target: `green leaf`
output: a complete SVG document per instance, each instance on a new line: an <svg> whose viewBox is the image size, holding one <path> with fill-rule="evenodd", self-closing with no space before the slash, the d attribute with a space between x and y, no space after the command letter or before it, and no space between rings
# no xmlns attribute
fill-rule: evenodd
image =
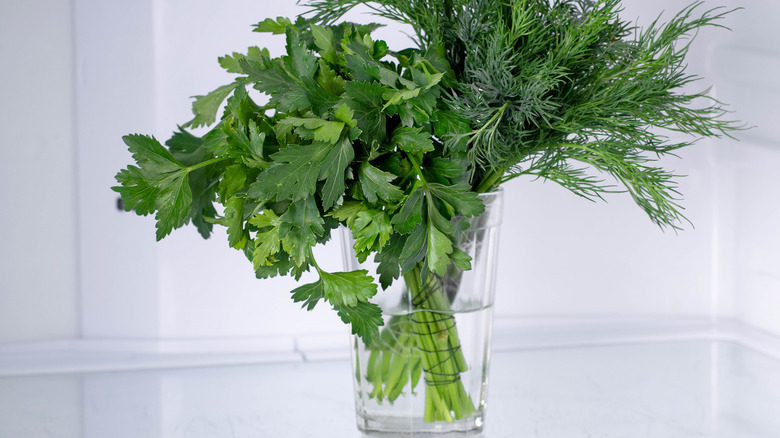
<svg viewBox="0 0 780 438"><path fill-rule="evenodd" d="M300 85L284 69L283 63L276 59L267 66L255 61L243 58L240 62L241 67L249 76L249 80L255 83L254 88L261 92L271 95L275 94L279 95L283 95L289 92L293 86Z"/></svg>
<svg viewBox="0 0 780 438"><path fill-rule="evenodd" d="M128 135L123 138L139 167L131 166L117 174L117 179L123 186L114 188L120 195L127 196L127 205L131 208L138 208L138 214L146 215L156 210L157 240L161 240L175 228L179 228L189 221L191 208L192 194L188 181L188 169L182 166L165 147L152 137L139 135Z"/></svg>
<svg viewBox="0 0 780 438"><path fill-rule="evenodd" d="M326 180L321 190L323 210L327 210L333 206L344 193L345 189L345 172L355 156L352 142L345 138L334 147L330 151L323 161L320 169L319 180Z"/></svg>
<svg viewBox="0 0 780 438"><path fill-rule="evenodd" d="M441 231L429 221L428 227L427 240L428 244L427 255L427 263L431 272L440 275L446 275L447 268L450 263L450 259L449 255L453 252L453 246L451 240Z"/></svg>
<svg viewBox="0 0 780 438"><path fill-rule="evenodd" d="M294 303L303 302L302 307L306 307L309 311L313 310L319 301L324 298L324 290L322 282L318 280L317 282L302 285L292 291L292 296Z"/></svg>
<svg viewBox="0 0 780 438"><path fill-rule="evenodd" d="M439 180L455 181L458 180L467 179L468 177L467 165L468 161L455 158L451 156L447 158L433 157L430 162L423 165L425 170L431 174L437 176Z"/></svg>
<svg viewBox="0 0 780 438"><path fill-rule="evenodd" d="M427 251L427 241L428 237L426 224L420 222L414 229L406 240L400 256L402 273L408 272L415 267L417 263L421 261L425 258Z"/></svg>
<svg viewBox="0 0 780 438"><path fill-rule="evenodd" d="M354 118L354 112L347 105L343 104L337 108L334 114L335 117L343 122L347 125L353 128L357 127L357 123Z"/></svg>
<svg viewBox="0 0 780 438"><path fill-rule="evenodd" d="M345 222L350 229L354 229L354 224L360 212L367 210L367 207L358 201L351 200L346 202L332 210L329 214L329 216L333 217L342 222Z"/></svg>
<svg viewBox="0 0 780 438"><path fill-rule="evenodd" d="M318 118L309 118L287 117L278 122L278 125L283 126L303 127L313 131L313 137L315 141L321 141L334 144L338 141L345 126L345 122L338 122L325 120Z"/></svg>
<svg viewBox="0 0 780 438"><path fill-rule="evenodd" d="M436 198L428 191L426 195L427 213L427 222L432 224L444 233L450 236L453 236L455 232L455 225L461 223L452 220L458 213L447 204L440 203L437 205Z"/></svg>
<svg viewBox="0 0 780 438"><path fill-rule="evenodd" d="M468 183L462 183L452 186L446 186L434 183L429 183L428 188L433 195L450 205L457 214L469 217L474 217L482 214L485 210L484 204L476 192L472 192Z"/></svg>
<svg viewBox="0 0 780 438"><path fill-rule="evenodd" d="M213 206L218 187L216 183L220 178L222 170L214 166L206 166L189 172L188 181L192 194L192 201L189 215L191 221L203 238L209 238L214 225L207 219L214 219L217 213ZM195 166L214 157L206 148L202 139L180 128L165 144L177 161L185 166Z"/></svg>
<svg viewBox="0 0 780 438"><path fill-rule="evenodd" d="M306 46L300 39L298 31L293 28L288 26L285 31L287 43L287 56L283 57L286 69L295 78L300 80L309 79L313 79L317 68L317 59L314 54Z"/></svg>
<svg viewBox="0 0 780 438"><path fill-rule="evenodd" d="M156 237L158 241L165 237L175 228L180 228L188 221L192 198L191 190L187 180L186 172L182 171L175 174L168 179L161 182L159 195L155 204L157 211L155 217L156 221Z"/></svg>
<svg viewBox="0 0 780 438"><path fill-rule="evenodd" d="M155 138L148 136L134 134L122 137L134 159L146 173L151 173L150 177L164 178L163 174L180 171L183 167L164 146L159 143Z"/></svg>
<svg viewBox="0 0 780 438"><path fill-rule="evenodd" d="M393 138L392 143L404 151L409 153L416 154L428 152L434 150L434 145L429 133L422 132L422 128L401 127L396 129L393 133Z"/></svg>
<svg viewBox="0 0 780 438"><path fill-rule="evenodd" d="M240 65L240 61L244 55L234 51L232 55L226 55L217 59L221 67L230 73L242 74L244 73L243 69Z"/></svg>
<svg viewBox="0 0 780 438"><path fill-rule="evenodd" d="M240 53L234 52L230 55L226 55L218 58L218 61L222 67L230 73L247 74L242 63L243 60L249 60L257 63L261 66L271 61L270 60L270 53L266 48L261 49L255 46L249 47L246 55Z"/></svg>
<svg viewBox="0 0 780 438"><path fill-rule="evenodd" d="M245 186L247 178L246 167L240 164L225 167L225 172L219 184L219 195L223 202L228 199L236 192Z"/></svg>
<svg viewBox="0 0 780 438"><path fill-rule="evenodd" d="M362 132L359 138L368 144L379 143L384 142L387 132L387 125L386 118L382 112L384 87L374 82L362 82L348 81L345 86L346 98L345 102L353 110L355 119L358 127Z"/></svg>
<svg viewBox="0 0 780 438"><path fill-rule="evenodd" d="M260 32L276 34L284 34L287 28L293 26L292 21L285 17L277 17L277 19L275 20L268 18L254 26L254 32Z"/></svg>
<svg viewBox="0 0 780 438"><path fill-rule="evenodd" d="M279 229L279 234L282 239L282 244L284 249L290 256L297 266L302 266L307 260L310 251L317 243L317 238L323 235L324 231L324 221L321 216L313 197L307 198L291 203L288 209L280 218L281 223Z"/></svg>
<svg viewBox="0 0 780 438"><path fill-rule="evenodd" d="M155 211L155 203L160 191L159 187L155 184L148 181L140 168L131 165L121 170L116 176L116 180L122 185L111 188L120 194L126 212L127 211L135 210L136 214L145 216Z"/></svg>
<svg viewBox="0 0 780 438"><path fill-rule="evenodd" d="M451 255L450 253L450 257L453 263L461 270L466 271L471 270L471 262L472 258L466 253L462 251L455 246Z"/></svg>
<svg viewBox="0 0 780 438"><path fill-rule="evenodd" d="M340 96L332 92L326 90L315 81L309 78L303 79L303 90L306 96L306 100L310 103L313 112L320 117L333 108L340 100ZM325 84L333 87L338 86L338 80L333 84Z"/></svg>
<svg viewBox="0 0 780 438"><path fill-rule="evenodd" d="M248 196L261 200L269 200L273 198L280 200L286 199L294 201L310 197L316 192L316 185L320 172L320 165L331 149L319 143L308 145L292 145L282 149L271 157L274 162L271 167L260 173L256 182L250 185L248 192Z"/></svg>
<svg viewBox="0 0 780 438"><path fill-rule="evenodd" d="M237 126L244 135L244 142L248 144L248 139L246 139L245 131L249 123L256 120L258 116L262 116L264 110L254 103L247 93L246 89L243 85L236 88L232 95L227 100L226 106L227 112L233 119Z"/></svg>
<svg viewBox="0 0 780 438"><path fill-rule="evenodd" d="M260 230L270 227L278 227L280 224L279 218L276 214L272 209L264 209L262 213L258 213L251 217L247 222Z"/></svg>
<svg viewBox="0 0 780 438"><path fill-rule="evenodd" d="M337 73L322 59L318 59L319 68L317 78L317 83L327 94L334 96L340 96L345 91L345 83L344 79L337 75Z"/></svg>
<svg viewBox="0 0 780 438"><path fill-rule="evenodd" d="M273 198L279 200L288 199L293 201L310 197L315 193L318 180L325 180L322 190L323 206L326 210L332 206L344 192L345 184L345 172L354 157L354 153L351 142L346 138L337 144L328 144L321 142L316 142L310 145L293 145L283 149L273 155L274 164L259 175L257 181L250 185L247 193L251 197L261 200L269 200ZM343 128L344 124L340 122L329 122L324 123L337 123ZM320 119L304 119L316 121Z"/></svg>
<svg viewBox="0 0 780 438"><path fill-rule="evenodd" d="M376 253L374 260L377 264L377 272L379 275L379 282L383 289L387 289L392 284L395 279L399 278L401 272L400 261L401 254L403 250L406 238L398 234L392 234L388 243L382 249L382 251Z"/></svg>
<svg viewBox="0 0 780 438"><path fill-rule="evenodd" d="M273 92L271 102L278 101L278 107L277 109L283 113L304 112L313 106L309 98L309 94L306 89L302 86L295 84L286 91L282 92Z"/></svg>
<svg viewBox="0 0 780 438"><path fill-rule="evenodd" d="M384 324L381 308L374 303L360 302L355 307L346 306L334 306L343 322L351 325L352 333L360 337L367 346L371 346L374 341L379 338L379 327Z"/></svg>
<svg viewBox="0 0 780 438"><path fill-rule="evenodd" d="M292 297L295 302L302 302L308 310L312 310L320 300L325 299L333 306L344 323L351 325L353 334L360 336L366 344L370 345L379 335L379 327L384 324L381 309L375 304L367 302L367 299L375 295L378 287L373 282L367 271L361 271L330 273L319 271L320 279L316 282L303 285L292 291Z"/></svg>
<svg viewBox="0 0 780 438"><path fill-rule="evenodd" d="M445 75L441 73L431 74L429 72L418 69L419 68L412 67L410 70L414 81L419 87L423 87L424 90L429 90L440 82Z"/></svg>
<svg viewBox="0 0 780 438"><path fill-rule="evenodd" d="M374 210L366 210L358 213L353 228L353 234L355 241L354 248L358 256L359 261L363 262L371 251L380 251L388 242L393 231L388 215L384 211Z"/></svg>
<svg viewBox="0 0 780 438"><path fill-rule="evenodd" d="M377 80L382 84L391 87L395 87L400 76L395 72L387 68L378 61L386 52L386 46L383 48L379 48L379 53L369 53L370 48L362 42L352 40L347 44L344 58L351 75L355 80L363 82L370 82ZM371 43L370 38L365 38Z"/></svg>
<svg viewBox="0 0 780 438"><path fill-rule="evenodd" d="M197 152L202 147L203 143L201 139L180 127L179 130L175 132L170 139L165 142L165 145L177 161L188 166L204 160L202 156L199 159L189 163L184 163L181 158L177 158L177 154L188 157Z"/></svg>
<svg viewBox="0 0 780 438"><path fill-rule="evenodd" d="M366 270L356 270L358 271L329 273L320 270L320 279L323 285L324 295L328 302L335 306L355 306L362 301L364 302L375 295L377 291L377 286Z"/></svg>
<svg viewBox="0 0 780 438"><path fill-rule="evenodd" d="M380 197L383 201L391 202L400 199L404 193L397 187L390 183L397 178L395 175L381 171L366 161L361 166L359 172L359 178L363 194L370 203L376 203Z"/></svg>
<svg viewBox="0 0 780 438"><path fill-rule="evenodd" d="M423 217L422 212L424 192L421 188L416 188L407 198L398 212L392 217L392 223L398 233L405 234L413 230L416 225L422 222Z"/></svg>
<svg viewBox="0 0 780 438"><path fill-rule="evenodd" d="M185 126L194 128L211 125L215 122L217 113L221 107L222 102L241 84L237 81L220 87L204 96L194 96L195 100L192 105L192 111L195 116L192 120L186 123Z"/></svg>
<svg viewBox="0 0 780 438"><path fill-rule="evenodd" d="M275 261L274 256L281 250L281 238L279 234L279 229L281 222L278 216L271 209L267 209L261 214L257 214L250 219L249 223L259 229L255 239L255 244L252 256L254 268L256 270L263 266L269 266Z"/></svg>
<svg viewBox="0 0 780 438"><path fill-rule="evenodd" d="M394 92L386 92L383 96L388 102L383 106L383 110L389 107L411 99L418 96L420 93L420 88L415 88L413 89L404 89L398 90Z"/></svg>
<svg viewBox="0 0 780 438"><path fill-rule="evenodd" d="M189 182L192 194L192 200L190 212L191 221L203 238L206 239L210 237L213 227L211 221L218 215L213 205L218 188L216 182L219 177L219 172L210 166L189 172Z"/></svg>
<svg viewBox="0 0 780 438"><path fill-rule="evenodd" d="M453 134L467 134L471 132L470 122L466 119L462 118L452 111L439 109L435 112L436 118L433 123L434 133L439 138L444 139Z"/></svg>
<svg viewBox="0 0 780 438"><path fill-rule="evenodd" d="M241 250L246 242L246 237L244 231L243 213L244 199L237 197L232 197L227 201L224 215L225 223L227 230L229 245L234 248Z"/></svg>
<svg viewBox="0 0 780 438"><path fill-rule="evenodd" d="M338 58L336 52L336 42L333 31L330 27L325 27L313 24L311 26L311 34L322 58L332 64L338 64Z"/></svg>
<svg viewBox="0 0 780 438"><path fill-rule="evenodd" d="M264 159L264 146L266 138L266 134L264 132L260 132L258 125L254 120L249 120L249 134L250 140L249 147L249 151L254 155L253 162L262 163L263 167L268 166Z"/></svg>

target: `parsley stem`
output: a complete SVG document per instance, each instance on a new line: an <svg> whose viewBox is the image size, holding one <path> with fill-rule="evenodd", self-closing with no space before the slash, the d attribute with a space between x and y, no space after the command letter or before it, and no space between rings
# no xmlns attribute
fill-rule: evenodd
<svg viewBox="0 0 780 438"><path fill-rule="evenodd" d="M313 254L313 250L311 249L314 247L309 247L308 246L307 251L308 258L310 262L315 268L318 272L319 273L323 272L322 271L320 267L319 267Z"/></svg>
<svg viewBox="0 0 780 438"><path fill-rule="evenodd" d="M446 297L440 279L434 277L422 278L422 266L418 266L403 275L414 306L411 320L417 348L419 352L426 383L425 422L440 421L451 422L468 417L476 411L473 401L466 391L459 375L469 369L461 348L461 344L449 301Z"/></svg>
<svg viewBox="0 0 780 438"><path fill-rule="evenodd" d="M504 171L500 169L492 169L481 181L476 190L477 193L485 193L493 190L499 185L504 173Z"/></svg>
<svg viewBox="0 0 780 438"><path fill-rule="evenodd" d="M223 161L228 159L230 157L218 157L199 163L198 163L192 166L186 167L187 172L191 172L198 169Z"/></svg>
<svg viewBox="0 0 780 438"><path fill-rule="evenodd" d="M407 157L410 161L415 171L423 185L427 185L427 181L422 173L422 167L420 164L413 155L409 153L408 152Z"/></svg>

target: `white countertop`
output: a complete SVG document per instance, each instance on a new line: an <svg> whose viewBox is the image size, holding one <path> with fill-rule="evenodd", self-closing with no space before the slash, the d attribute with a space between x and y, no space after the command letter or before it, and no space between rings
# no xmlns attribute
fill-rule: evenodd
<svg viewBox="0 0 780 438"><path fill-rule="evenodd" d="M737 342L703 339L582 346L503 348L493 354L484 438L534 437L549 438L717 438L777 438L780 432L780 361ZM360 437L355 425L350 365L348 359L324 360L252 360L248 356L231 364L230 355L207 362L181 362L155 368L150 365L122 371L93 371L0 376L0 438L109 438Z"/></svg>

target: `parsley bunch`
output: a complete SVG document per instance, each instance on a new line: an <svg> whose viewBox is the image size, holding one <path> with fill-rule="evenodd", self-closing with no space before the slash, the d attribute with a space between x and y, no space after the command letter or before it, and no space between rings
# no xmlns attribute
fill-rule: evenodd
<svg viewBox="0 0 780 438"><path fill-rule="evenodd" d="M330 240L332 231L343 223L353 231L356 253L362 262L375 253L380 283L385 288L401 275L414 269L443 275L451 263L468 270L471 258L453 244L464 218L478 216L485 208L468 181L468 161L465 154L450 151L440 140L455 128L469 123L450 110L443 97L443 83L454 84L453 72L437 52L413 49L392 55L383 41L374 41L369 34L376 26L347 24L324 26L281 18L258 23L256 31L286 35L286 55L272 59L266 50L253 47L246 54L234 53L219 59L224 69L239 76L233 82L194 100L195 118L163 145L150 136L130 135L123 138L137 163L116 175L125 208L142 215L155 213L158 240L191 221L206 238L215 224L226 227L230 247L243 251L252 262L258 279L290 274L297 279L311 268L319 273L319 281L294 289L292 298L310 309L324 299L367 345L377 338L382 321L380 308L369 301L378 288L366 270L330 273L321 270L313 256L312 247ZM226 103L221 119L201 138L184 129L212 125L225 98ZM263 106L253 101L245 90L249 85L271 97ZM218 215L214 202L224 205L224 214Z"/></svg>

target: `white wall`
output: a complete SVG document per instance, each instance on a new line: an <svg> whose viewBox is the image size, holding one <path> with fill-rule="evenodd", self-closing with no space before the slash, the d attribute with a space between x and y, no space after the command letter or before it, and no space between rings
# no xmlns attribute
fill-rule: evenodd
<svg viewBox="0 0 780 438"><path fill-rule="evenodd" d="M777 201L780 190L778 171L780 164L780 112L776 103L780 100L780 30L777 26L780 15L780 3L764 2L759 5L752 3L745 4L745 9L734 16L731 25L733 32L720 35L709 48L707 55L707 68L717 84L713 92L717 97L730 103L736 117L747 122L752 128L738 135L739 142L728 141L720 142L715 146L715 171L718 178L716 226L718 231L716 290L717 312L722 316L735 318L780 336L780 231L777 226L780 222L780 206Z"/></svg>
<svg viewBox="0 0 780 438"><path fill-rule="evenodd" d="M58 212L56 221L33 215L22 220L2 214L3 235L0 300L0 342L78 336L77 278L81 276L81 332L85 338L140 339L234 338L344 332L345 328L331 310L303 311L288 298L294 282L288 279L255 280L249 262L226 245L224 233L204 242L191 227L177 232L160 243L154 242L153 219L116 211L113 175L131 159L119 137L130 132L152 133L162 140L190 116L191 95L204 93L232 79L216 63L217 56L252 45L268 46L279 55L283 38L250 32L250 26L265 17L292 16L301 10L293 2L148 0L135 1L73 0L75 27L71 28L69 1L41 7L35 2L3 7L0 48L5 59L27 59L24 69L3 72L2 85L18 104L1 108L2 197L19 206L14 211L36 211L43 203L12 187L26 171L23 162L45 170L32 191L55 194L46 198L47 212ZM780 274L774 262L780 249L773 226L780 212L768 199L780 181L774 176L776 127L776 68L762 68L761 63L775 58L777 5L766 0L728 19L735 32L703 31L690 56L692 70L707 77L702 86L714 82L717 95L734 104L735 117L765 125L750 132L741 144L704 142L683 153L683 160L667 160L669 167L689 176L680 182L687 214L697 228L678 233L660 232L626 196L613 195L607 204L585 202L551 183L518 180L508 184L497 301L497 317L704 316L714 314L742 319L780 334L775 311ZM663 10L673 11L682 6L677 0L646 2L626 0L625 18L641 17L644 24ZM340 246L334 241L317 252L329 269L340 269ZM395 25L379 31L396 49L407 45ZM31 114L43 107L59 116L41 130ZM739 68L745 61L761 74L756 82ZM46 76L30 67L48 53ZM75 55L77 120L73 118L73 57ZM46 255L48 275L39 275L39 253ZM31 34L21 45L9 45L23 29ZM78 162L78 201L74 194L74 161ZM79 140L78 154L73 153L73 123ZM76 232L74 205L78 205L80 232ZM74 261L78 234L80 271ZM9 147L21 141L33 146L23 149ZM762 56L744 55L746 47ZM705 6L727 3L709 0Z"/></svg>
<svg viewBox="0 0 780 438"><path fill-rule="evenodd" d="M159 305L157 269L157 248L154 244L154 229L152 224L119 211L116 206L117 194L109 189L116 184L114 177L118 170L128 164L129 156L121 140L122 135L137 132L149 133L154 129L156 113L154 96L156 91L154 55L153 0L124 1L74 0L78 111L77 126L79 142L77 158L79 168L80 270L81 277L82 335L89 338L139 337L150 338L159 336Z"/></svg>
<svg viewBox="0 0 780 438"><path fill-rule="evenodd" d="M0 3L0 94L0 199L2 203L0 218L0 343L77 337L79 332L79 307L77 263L77 230L74 145L74 108L72 24L71 4L70 0L32 0Z"/></svg>

